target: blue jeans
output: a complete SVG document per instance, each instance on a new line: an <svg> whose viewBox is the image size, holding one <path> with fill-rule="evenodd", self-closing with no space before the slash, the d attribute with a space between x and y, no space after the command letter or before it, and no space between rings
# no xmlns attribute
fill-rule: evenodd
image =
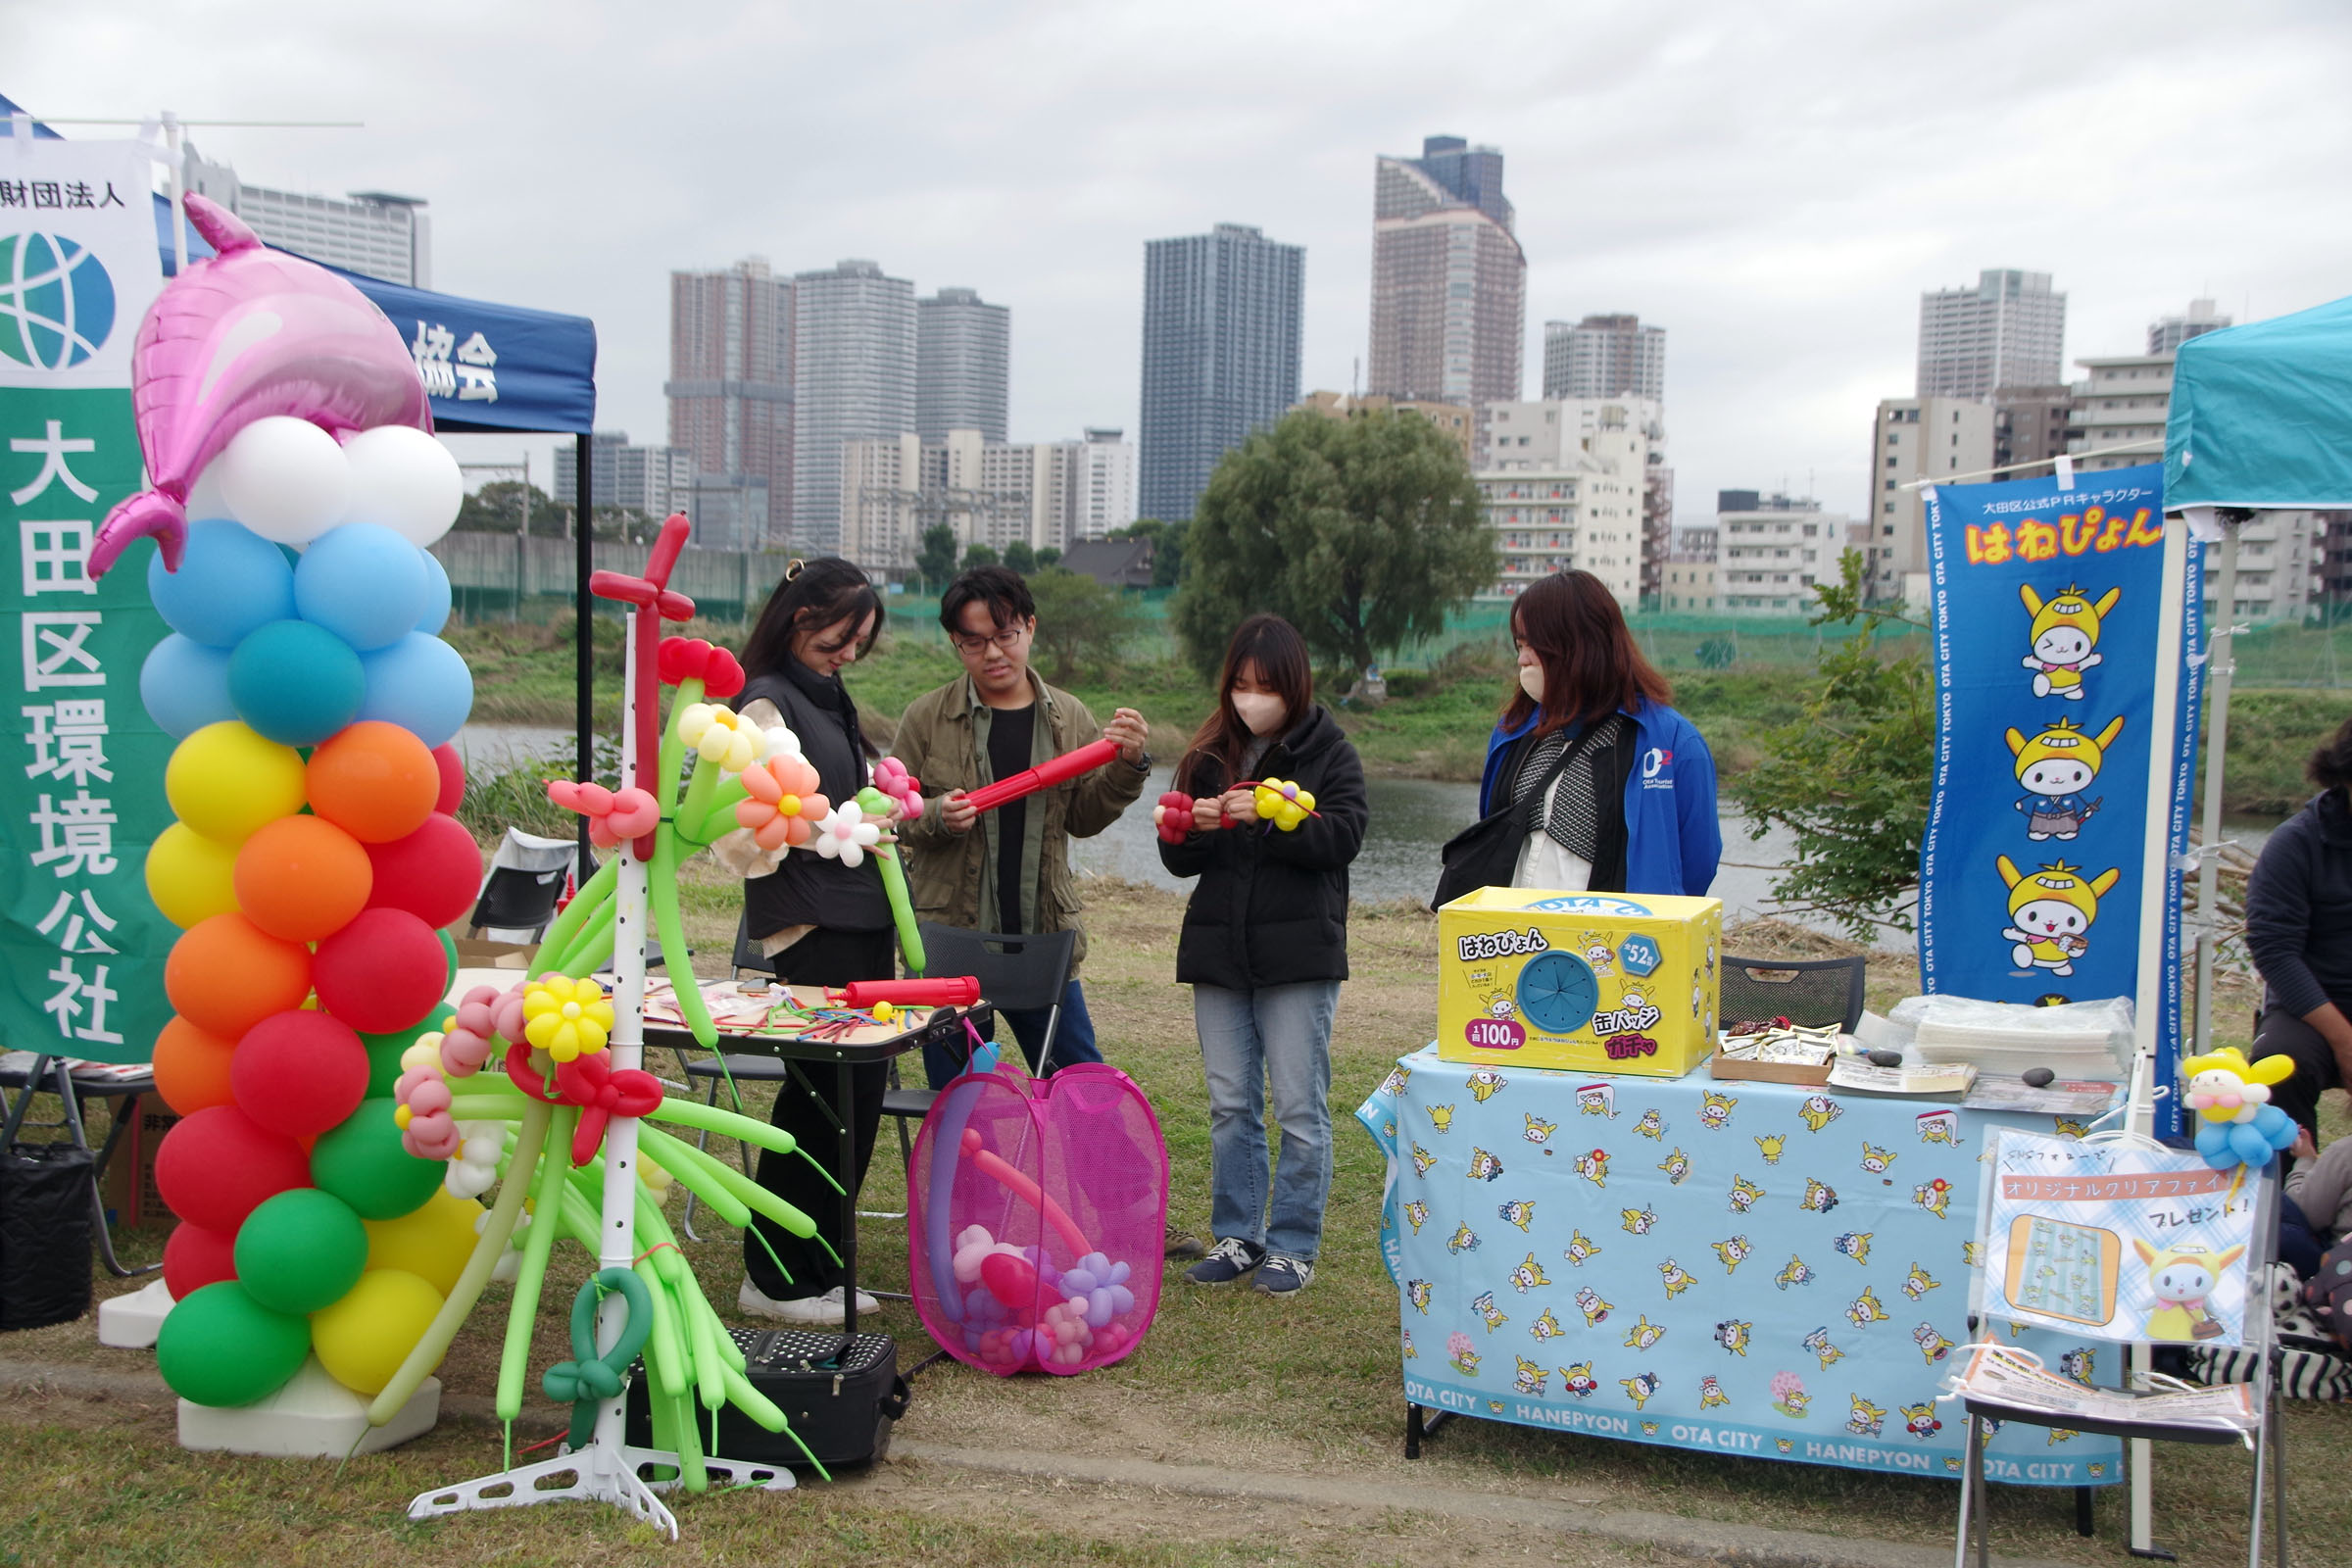
<svg viewBox="0 0 2352 1568"><path fill-rule="evenodd" d="M1332 1171L1330 1038L1340 982L1330 980L1238 992L1202 984L1194 986L1196 1021L1209 1096L1212 1156L1211 1231L1216 1239L1238 1238L1276 1253L1310 1263L1317 1257ZM1270 1081L1280 1138L1269 1201L1264 1102Z"/></svg>
<svg viewBox="0 0 2352 1568"><path fill-rule="evenodd" d="M1053 1044L1052 1066L1054 1070L1079 1063L1103 1061L1079 980L1067 981ZM1001 1010L997 1017L1008 1024L1033 1073L1037 1068L1052 1008ZM965 1070L969 1042L968 1037L957 1047L944 1047L933 1042L923 1047L926 1079L933 1090L941 1089Z"/></svg>

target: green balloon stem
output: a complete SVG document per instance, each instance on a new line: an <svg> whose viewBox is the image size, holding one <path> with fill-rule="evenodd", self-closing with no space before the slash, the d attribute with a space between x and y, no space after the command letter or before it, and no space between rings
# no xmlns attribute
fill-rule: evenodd
<svg viewBox="0 0 2352 1568"><path fill-rule="evenodd" d="M554 1111L539 1162L534 1202L535 1221L527 1235L515 1285L504 1343L497 1392L497 1409L502 1420L511 1422L519 1413L530 1341L548 1259L559 1224L570 1142L578 1114L576 1106L559 1105Z"/></svg>

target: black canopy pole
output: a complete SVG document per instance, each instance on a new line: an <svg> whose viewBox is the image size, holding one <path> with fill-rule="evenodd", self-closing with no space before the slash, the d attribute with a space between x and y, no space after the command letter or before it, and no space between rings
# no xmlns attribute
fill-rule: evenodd
<svg viewBox="0 0 2352 1568"><path fill-rule="evenodd" d="M575 624L576 779L584 783L594 780L593 648L594 610L590 582L593 569L593 507L591 466L592 435L584 430L575 435ZM595 868L585 817L581 818L579 836L579 878L584 884Z"/></svg>

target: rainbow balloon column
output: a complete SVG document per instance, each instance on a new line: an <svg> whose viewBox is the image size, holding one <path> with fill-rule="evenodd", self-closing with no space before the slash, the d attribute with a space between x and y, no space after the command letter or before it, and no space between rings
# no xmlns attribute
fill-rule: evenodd
<svg viewBox="0 0 2352 1568"><path fill-rule="evenodd" d="M166 1248L166 1282L177 1301L159 1340L159 1364L173 1391L197 1404L244 1405L278 1390L312 1354L347 1388L373 1395L433 1316L472 1243L473 1206L441 1194L441 1169L403 1152L388 1098L393 1060L447 990L455 955L437 931L465 911L480 875L479 852L452 815L463 781L447 743L470 710L471 684L463 660L435 635L451 609L448 579L421 548L454 521L464 488L455 461L431 438L421 380L395 328L351 286L312 264L264 249L234 217L191 196L189 214L220 254L186 270L150 308L134 346L134 409L154 488L119 506L94 545L91 569L102 572L140 537L157 539L149 593L172 629L142 669L142 700L178 742L163 783L178 821L156 840L146 870L158 906L182 930L163 976L176 1013L154 1048L159 1091L182 1117L158 1152L158 1187L182 1221Z"/></svg>

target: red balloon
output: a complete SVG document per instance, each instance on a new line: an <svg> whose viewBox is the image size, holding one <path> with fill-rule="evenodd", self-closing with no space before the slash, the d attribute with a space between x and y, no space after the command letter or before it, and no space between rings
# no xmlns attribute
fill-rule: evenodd
<svg viewBox="0 0 2352 1568"><path fill-rule="evenodd" d="M416 1025L445 999L448 971L444 951L434 929L406 909L375 907L363 910L350 924L318 944L312 975L321 1007L357 1031L383 1035Z"/></svg>
<svg viewBox="0 0 2352 1568"><path fill-rule="evenodd" d="M1024 1258L1011 1253L992 1252L981 1258L981 1275L983 1283L996 1299L1018 1314L1017 1321L1027 1322L1035 1311L1039 1280L1036 1267Z"/></svg>
<svg viewBox="0 0 2352 1568"><path fill-rule="evenodd" d="M248 1213L265 1200L286 1189L311 1185L308 1156L293 1139L261 1126L237 1106L215 1106L199 1110L170 1128L157 1152L157 1187L166 1203L182 1219L232 1238Z"/></svg>
<svg viewBox="0 0 2352 1568"><path fill-rule="evenodd" d="M248 1031L231 1055L230 1078L237 1106L264 1128L297 1139L318 1134L348 1118L366 1096L371 1066L364 1044L348 1025L318 1010L299 1009L274 1014Z"/></svg>
<svg viewBox="0 0 2352 1568"><path fill-rule="evenodd" d="M464 763L454 745L445 743L431 752L439 775L440 787L434 808L437 812L451 814L456 812L462 799L466 783Z"/></svg>
<svg viewBox="0 0 2352 1568"><path fill-rule="evenodd" d="M163 1259L163 1275L168 1290L175 1301L182 1300L204 1286L234 1278L234 1233L221 1233L184 1220L176 1226L166 1241Z"/></svg>
<svg viewBox="0 0 2352 1568"><path fill-rule="evenodd" d="M483 875L482 856L470 833L452 815L436 812L416 832L390 843L367 846L373 868L372 906L406 909L436 930L453 924L470 910Z"/></svg>

